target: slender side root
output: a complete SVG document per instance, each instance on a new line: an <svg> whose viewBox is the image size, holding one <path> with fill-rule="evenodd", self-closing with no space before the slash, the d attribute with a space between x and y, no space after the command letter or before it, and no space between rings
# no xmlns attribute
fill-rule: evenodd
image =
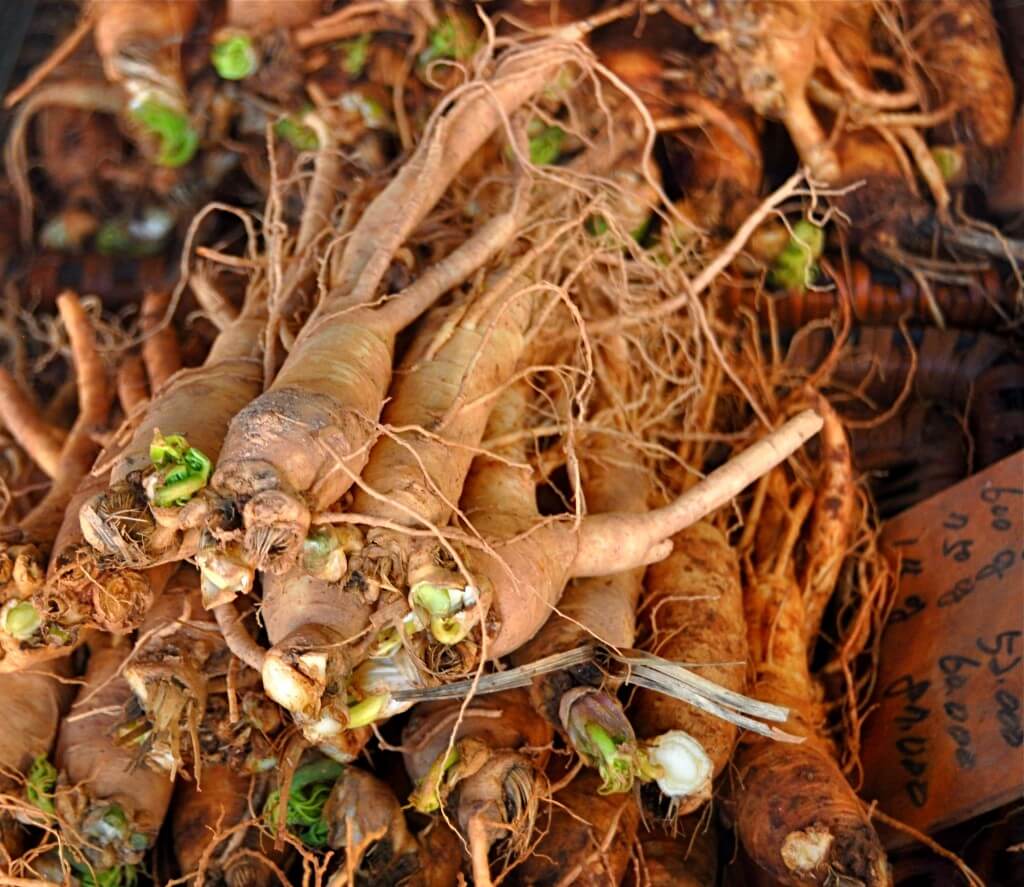
<svg viewBox="0 0 1024 887"><path fill-rule="evenodd" d="M35 405L16 381L5 369L0 368L0 421L19 445L50 478L55 476L64 439L63 432L45 420Z"/></svg>

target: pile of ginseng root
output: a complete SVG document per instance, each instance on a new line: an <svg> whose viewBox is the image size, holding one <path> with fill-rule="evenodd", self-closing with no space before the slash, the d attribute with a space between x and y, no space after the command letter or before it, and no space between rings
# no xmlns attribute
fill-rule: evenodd
<svg viewBox="0 0 1024 887"><path fill-rule="evenodd" d="M1024 388L1018 335L1022 296L1020 121L998 27L1021 34L1019 12L998 23L987 0L737 0L733 2L194 0L53 0L39 6L65 27L38 58L23 57L10 94L1 211L0 528L0 885L324 885L884 885L896 883L873 798L860 798L860 732L897 576L876 541L883 518L1022 446L1024 419L1005 392ZM959 859L944 883L982 883Z"/></svg>

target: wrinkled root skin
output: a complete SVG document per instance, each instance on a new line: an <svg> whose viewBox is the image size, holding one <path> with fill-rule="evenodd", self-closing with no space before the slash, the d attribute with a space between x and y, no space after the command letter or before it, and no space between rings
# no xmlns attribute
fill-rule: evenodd
<svg viewBox="0 0 1024 887"><path fill-rule="evenodd" d="M149 609L157 591L147 574L134 569L114 566L87 545L70 546L60 553L47 585L35 598L36 605L57 624L67 630L86 622L117 635L127 634L138 628Z"/></svg>
<svg viewBox="0 0 1024 887"><path fill-rule="evenodd" d="M739 783L742 788L737 797L736 825L741 840L751 860L785 885L834 884L838 875L845 879L842 883L861 884L870 887L888 887L892 882L884 851L874 830L864 813L860 802L833 761L812 745L787 746L758 742L741 750L738 757Z"/></svg>

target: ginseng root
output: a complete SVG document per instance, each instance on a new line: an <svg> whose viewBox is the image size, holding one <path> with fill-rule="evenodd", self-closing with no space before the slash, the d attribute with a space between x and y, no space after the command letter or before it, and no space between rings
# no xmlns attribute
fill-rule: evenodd
<svg viewBox="0 0 1024 887"><path fill-rule="evenodd" d="M261 342L266 316L265 287L258 283L250 288L243 311L218 335L202 367L176 371L161 384L150 377L154 395L125 446L111 465L109 484L78 511L83 536L98 552L135 569L192 555L199 546L200 527L209 525L218 530L225 523L216 516L217 502L197 495L205 488L230 421L262 388ZM231 593L251 587L252 572L224 557L204 564L204 600L209 607L220 600L226 587ZM164 348L160 359L151 356L147 366L159 377L171 367Z"/></svg>
<svg viewBox="0 0 1024 887"><path fill-rule="evenodd" d="M213 478L214 489L237 502L245 523L245 548L255 567L281 573L293 566L314 514L339 500L365 466L391 376L395 336L446 291L464 280L516 233L515 215L498 216L408 288L379 307L371 307L394 253L434 206L459 170L508 115L548 83L555 69L575 57L570 45L546 43L504 57L488 82L467 86L443 117L436 117L413 156L364 212L345 245L336 273L331 276L328 292L302 330L270 389L239 413L232 422Z"/></svg>
<svg viewBox="0 0 1024 887"><path fill-rule="evenodd" d="M45 814L53 814L53 796L56 775L48 761L61 719L70 704L73 693L70 684L63 681L71 674L70 661L66 658L46 662L34 671L0 675L0 697L3 701L7 715L0 733L0 793L12 795L18 788L17 776L23 777L26 800ZM0 840L10 860L19 855L25 843L23 830L8 811L0 812Z"/></svg>
<svg viewBox="0 0 1024 887"><path fill-rule="evenodd" d="M738 557L722 531L708 521L701 521L673 537L674 551L667 559L648 568L640 613L643 627L641 649L698 670L699 674L737 693L745 690L746 636ZM668 814L671 819L690 812L711 798L712 781L720 775L731 758L737 737L736 726L663 694L641 689L636 692L629 714L639 737L644 739L679 730L692 741L690 792L669 798Z"/></svg>
<svg viewBox="0 0 1024 887"><path fill-rule="evenodd" d="M838 876L867 885L891 884L884 851L862 805L818 733L822 716L816 705L817 692L809 672L803 601L791 553L814 496L807 490L791 503L785 472L780 468L764 481L768 491L752 537L752 569L743 593L755 697L790 708L791 716L784 729L805 738L803 745L781 745L756 736L744 741L736 757L735 821L738 834L751 860L785 884L829 884Z"/></svg>
<svg viewBox="0 0 1024 887"><path fill-rule="evenodd" d="M134 692L135 702L117 729L117 741L126 747L134 748L141 759L150 759L173 775L190 760L197 780L202 780L202 756L199 745L199 728L205 713L209 684L213 678L226 675L230 657L213 617L202 608L198 573L184 564L157 599L140 628L140 640L122 673Z"/></svg>
<svg viewBox="0 0 1024 887"><path fill-rule="evenodd" d="M407 772L417 786L410 800L415 809L428 814L444 808L468 844L473 882L478 885L492 885L491 858L500 858L505 866L513 865L521 859L534 828L542 790L543 766L552 738L550 727L535 715L526 692L506 691L472 701L463 713L461 701L417 705L403 733L404 758Z"/></svg>
<svg viewBox="0 0 1024 887"><path fill-rule="evenodd" d="M166 771L153 769L148 763L138 764L133 751L117 746L112 735L121 709L132 697L131 687L117 673L129 651L127 645L93 646L82 688L68 718L61 725L54 761L60 774L54 801L56 819L60 823L71 868L81 875L91 871L97 883L101 877L114 878L134 871L155 839L172 800L173 781Z"/></svg>

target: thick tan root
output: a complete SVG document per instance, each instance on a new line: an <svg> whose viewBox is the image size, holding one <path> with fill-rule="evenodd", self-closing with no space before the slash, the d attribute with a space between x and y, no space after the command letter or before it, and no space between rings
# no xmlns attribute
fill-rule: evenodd
<svg viewBox="0 0 1024 887"><path fill-rule="evenodd" d="M577 530L570 522L546 524L525 539L495 546L495 557L469 553L470 572L483 588L491 590L496 615L500 621L502 613L515 614L514 619L501 620L495 636L489 640L489 654L495 659L517 649L541 627L569 579L622 572L662 560L672 551L671 536L726 504L746 486L792 454L821 428L821 417L808 410L728 462L667 506L640 514L587 515Z"/></svg>
<svg viewBox="0 0 1024 887"><path fill-rule="evenodd" d="M700 522L673 537L674 551L667 559L648 568L641 612L644 641L641 649L698 670L700 675L736 692L746 690L746 632L738 558L722 531L706 522ZM629 713L640 738L652 738L671 730L682 730L700 744L711 760L712 779L717 778L732 756L737 737L737 727L674 699L648 690L638 690ZM707 800L711 786L693 798L674 800L672 813L684 815Z"/></svg>
<svg viewBox="0 0 1024 887"><path fill-rule="evenodd" d="M75 827L78 833L65 835L76 851L86 857L100 870L121 863L138 863L155 839L170 804L173 784L166 772L154 770L146 765L136 766L134 752L115 745L112 734L122 708L133 696L127 681L116 674L128 650L125 646L92 649L84 684L69 717L62 724L55 754L55 764L62 774L56 801L58 816ZM112 818L118 820L115 828L107 827Z"/></svg>
<svg viewBox="0 0 1024 887"><path fill-rule="evenodd" d="M814 404L825 420L820 438L822 470L817 489L807 545L807 555L802 578L806 637L810 650L817 639L823 615L835 589L843 563L853 540L856 501L851 453L845 430L839 417L823 396L819 396Z"/></svg>
<svg viewBox="0 0 1024 887"><path fill-rule="evenodd" d="M816 704L817 692L809 672L803 599L795 578L791 555L814 496L807 490L791 505L781 468L765 482L769 489L769 499L759 519L754 544L755 568L744 593L755 697L791 708L787 731L807 737L803 745L783 747L759 737L746 742L737 754L736 827L747 854L757 865L786 884L830 884L838 875L870 887L891 884L885 853L859 799L842 774L818 732L822 716Z"/></svg>

